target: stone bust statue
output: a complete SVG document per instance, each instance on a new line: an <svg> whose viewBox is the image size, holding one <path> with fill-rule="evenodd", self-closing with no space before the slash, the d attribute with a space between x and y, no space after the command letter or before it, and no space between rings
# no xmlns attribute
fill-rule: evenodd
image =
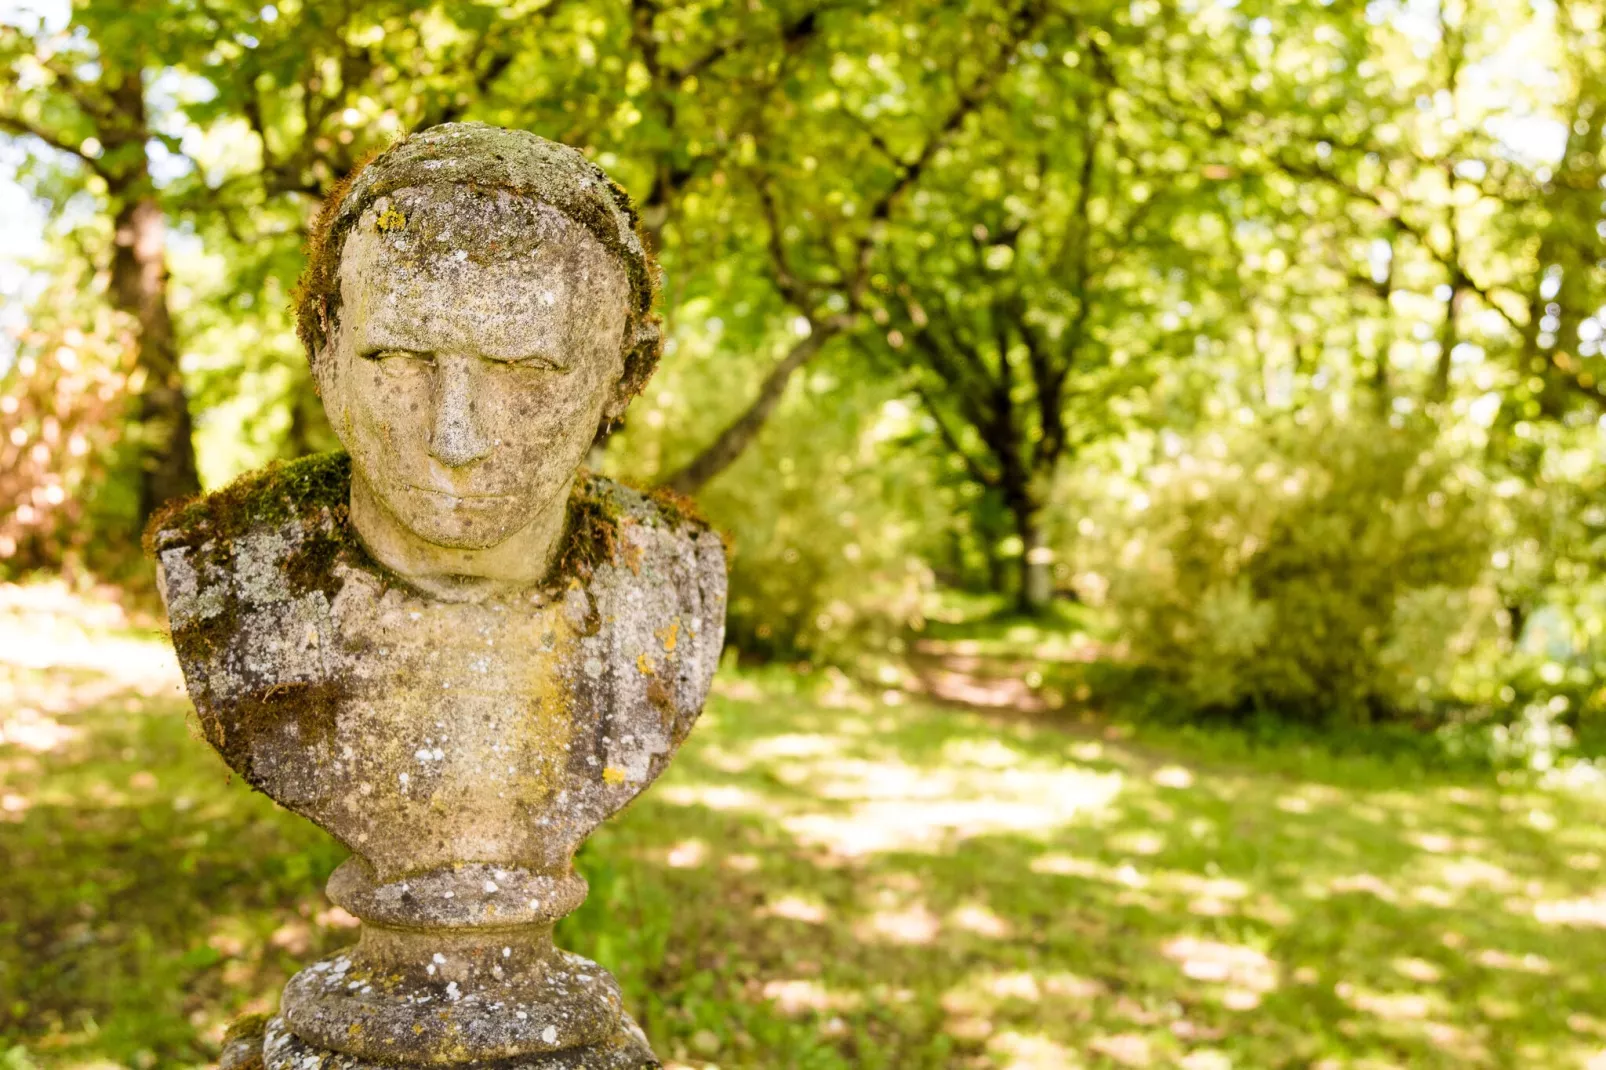
<svg viewBox="0 0 1606 1070"><path fill-rule="evenodd" d="M496 1063L511 1069L658 1066L606 969L553 947L552 926L586 896L571 859L587 835L658 777L700 713L723 643L726 580L722 542L676 502L582 473L580 466L601 425L617 418L651 373L658 354L654 265L640 242L627 196L579 153L530 134L475 124L446 124L412 136L374 159L331 197L315 232L298 299L299 324L326 412L346 451L269 468L155 518L148 535L177 650L206 739L248 783L337 836L354 854L329 878L328 895L364 922L358 945L301 971L287 985L279 1016L239 1028L224 1055L227 1066L362 1068Z"/></svg>

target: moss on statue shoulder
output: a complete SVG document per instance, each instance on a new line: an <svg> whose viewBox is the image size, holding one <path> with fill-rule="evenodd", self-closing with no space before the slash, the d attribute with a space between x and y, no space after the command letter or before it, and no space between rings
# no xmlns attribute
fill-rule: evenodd
<svg viewBox="0 0 1606 1070"><path fill-rule="evenodd" d="M165 506L153 518L144 535L145 550L151 557L168 548L214 542L225 555L232 541L252 531L299 521L310 541L285 564L292 581L299 588L326 587L334 558L349 548L368 559L349 523L351 466L348 454L333 452L270 465L244 475L218 491ZM587 579L602 563L618 563L620 525L626 522L698 532L710 529L691 501L661 487L644 491L582 470L575 479L569 502L569 520L555 570L546 586L560 586L572 578Z"/></svg>
<svg viewBox="0 0 1606 1070"><path fill-rule="evenodd" d="M258 527L279 525L290 521L321 519L325 508L330 511L338 529L344 532L350 481L350 459L344 452L332 452L285 462L276 462L244 475L218 491L168 505L157 512L146 529L143 546L151 556L170 546L190 544L207 539L228 541Z"/></svg>
<svg viewBox="0 0 1606 1070"><path fill-rule="evenodd" d="M644 490L582 470L576 477L569 503L569 522L552 581L556 584L575 578L587 579L601 563L620 564L620 525L627 522L699 532L710 528L690 500L665 489Z"/></svg>

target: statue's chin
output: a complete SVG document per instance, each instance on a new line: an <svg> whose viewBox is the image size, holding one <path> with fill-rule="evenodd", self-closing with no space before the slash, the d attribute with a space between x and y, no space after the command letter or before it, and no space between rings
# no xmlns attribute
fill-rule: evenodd
<svg viewBox="0 0 1606 1070"><path fill-rule="evenodd" d="M401 517L408 531L418 538L432 545L454 550L482 551L491 549L501 544L524 526L516 522L488 524L481 520L454 523L444 522L438 518L417 519Z"/></svg>

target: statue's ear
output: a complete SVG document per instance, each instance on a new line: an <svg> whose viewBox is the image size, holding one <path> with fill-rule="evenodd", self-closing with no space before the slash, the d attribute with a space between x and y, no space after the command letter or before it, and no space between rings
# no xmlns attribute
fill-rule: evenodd
<svg viewBox="0 0 1606 1070"><path fill-rule="evenodd" d="M345 436L347 402L343 369L338 352L338 324L334 331L325 333L319 341L317 350L311 362L313 383L328 422L343 445L347 445Z"/></svg>
<svg viewBox="0 0 1606 1070"><path fill-rule="evenodd" d="M656 366L661 344L661 333L657 319L651 319L635 327L631 345L626 350L620 379L604 410L604 421L615 421L621 418L632 400L641 392Z"/></svg>

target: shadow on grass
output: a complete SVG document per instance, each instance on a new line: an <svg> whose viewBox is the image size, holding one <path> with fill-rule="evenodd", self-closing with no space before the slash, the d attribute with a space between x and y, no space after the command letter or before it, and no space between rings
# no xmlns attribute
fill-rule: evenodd
<svg viewBox="0 0 1606 1070"><path fill-rule="evenodd" d="M1441 780L1398 783L1393 764L1346 768L1347 789L1244 769L1198 772L1148 753L928 707L835 712L733 679L678 768L587 853L596 894L569 930L578 945L620 911L630 922L612 929L618 960L665 964L626 981L660 1037L702 1037L721 1066L1226 1066L1393 1065L1417 1067L1566 1065L1606 1048L1606 984L1597 965L1606 947L1600 809L1572 799L1508 793ZM777 1044L776 1014L806 1027L801 1037ZM689 1005L680 998L690 975L708 996ZM649 932L634 950L616 941Z"/></svg>
<svg viewBox="0 0 1606 1070"><path fill-rule="evenodd" d="M594 889L586 905L560 927L560 942L610 967L663 1055L690 1065L781 1068L1581 1066L1606 1047L1606 808L1594 801L1418 775L1356 759L1316 780L1290 774L1288 761L1236 764L1182 750L1163 754L928 705L887 706L846 692L821 699L790 676L723 676L707 716L664 781L589 843L578 864ZM205 1064L234 1013L269 1008L296 965L350 938L349 919L323 901L320 884L342 855L324 835L245 788L186 730L181 703L159 695L109 692L91 673L72 678L90 701L76 706L60 675L12 667L5 724L53 686L53 724L0 746L0 1060L45 1066Z"/></svg>

